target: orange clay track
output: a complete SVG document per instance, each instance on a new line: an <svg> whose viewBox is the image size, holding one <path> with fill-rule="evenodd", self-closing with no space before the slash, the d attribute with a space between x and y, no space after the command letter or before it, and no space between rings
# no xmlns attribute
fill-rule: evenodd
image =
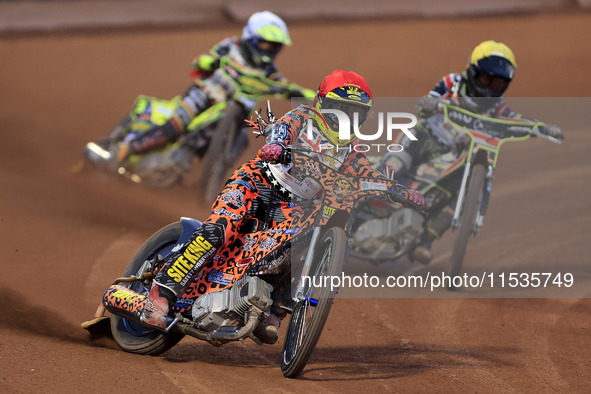
<svg viewBox="0 0 591 394"><path fill-rule="evenodd" d="M202 53L221 38L241 31L239 27L213 30L139 32L2 39L0 70L0 224L1 228L0 323L0 392L51 392L63 391L172 392L258 391L407 392L528 392L532 391L589 392L591 365L591 301L581 299L337 299L318 346L300 380L284 380L279 369L280 344L260 347L252 342L225 345L219 348L188 338L160 357L125 354L109 338L92 342L78 324L91 317L108 283L120 274L139 245L154 231L182 216L205 218L209 210L189 183L169 190L149 190L113 177L88 170L72 173L86 142L104 135L124 115L139 92L168 98L182 92L189 83L188 71L193 55ZM278 63L287 77L311 88L335 68L353 69L366 77L376 96L417 97L426 93L444 73L461 70L473 45L490 37L510 44L517 56L519 67L510 96L591 96L591 13L464 20L435 20L292 26L294 45L282 54ZM586 129L567 130L567 141L562 147L539 140L510 145L501 156L489 211L483 231L470 242L465 264L484 258L493 262L508 259L559 264L564 261L590 262L589 210L591 134ZM449 235L435 245L434 268L444 269L454 239ZM262 141L253 139L250 152L239 160L250 158Z"/></svg>

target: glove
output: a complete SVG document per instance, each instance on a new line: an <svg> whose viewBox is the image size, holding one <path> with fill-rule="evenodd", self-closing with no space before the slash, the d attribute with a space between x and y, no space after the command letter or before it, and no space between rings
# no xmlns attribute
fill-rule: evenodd
<svg viewBox="0 0 591 394"><path fill-rule="evenodd" d="M130 149L130 147L128 143L121 143L118 148L117 151L117 155L116 155L118 163L121 163L125 161L132 153Z"/></svg>
<svg viewBox="0 0 591 394"><path fill-rule="evenodd" d="M130 152L130 148L128 144L124 142L118 145L112 145L109 150L110 155L107 161L106 161L108 166L111 170L116 171L120 167L123 162L127 160L132 153Z"/></svg>
<svg viewBox="0 0 591 394"><path fill-rule="evenodd" d="M562 131L561 128L555 125L547 125L542 128L541 127L541 132L549 136L560 139L565 139L565 135Z"/></svg>
<svg viewBox="0 0 591 394"><path fill-rule="evenodd" d="M290 84L289 87L289 96L290 98L299 97L311 98L315 97L316 93L315 91L305 88L303 88L295 84Z"/></svg>
<svg viewBox="0 0 591 394"><path fill-rule="evenodd" d="M441 101L440 98L431 96L425 96L418 100L417 107L417 114L422 117L428 117L440 111L439 110L438 106Z"/></svg>
<svg viewBox="0 0 591 394"><path fill-rule="evenodd" d="M278 164L278 163L286 165L290 162L291 158L290 150L282 145L274 143L270 143L263 146L259 151L258 155L262 160L270 162L272 164Z"/></svg>
<svg viewBox="0 0 591 394"><path fill-rule="evenodd" d="M409 189L407 190L408 196L406 199L413 203L419 207L423 207L424 205L424 197L420 191L413 189Z"/></svg>
<svg viewBox="0 0 591 394"><path fill-rule="evenodd" d="M390 191L397 195L419 207L424 207L424 198L421 192L417 190L407 188L401 185L397 185ZM397 200L392 202L398 202Z"/></svg>

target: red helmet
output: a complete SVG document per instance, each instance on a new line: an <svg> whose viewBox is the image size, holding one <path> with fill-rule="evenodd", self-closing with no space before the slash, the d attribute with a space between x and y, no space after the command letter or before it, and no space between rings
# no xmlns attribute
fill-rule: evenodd
<svg viewBox="0 0 591 394"><path fill-rule="evenodd" d="M366 81L363 77L353 71L336 70L324 78L318 89L314 103L316 108L320 112L324 109L337 109L349 116L350 124L353 125L354 113L358 113L358 121L359 127L365 120L368 113L372 106L372 94ZM322 114L326 121L328 128L324 133L327 138L336 146L344 146L350 143L355 137L353 126L350 128L347 139L341 139L339 134L338 117L334 114Z"/></svg>

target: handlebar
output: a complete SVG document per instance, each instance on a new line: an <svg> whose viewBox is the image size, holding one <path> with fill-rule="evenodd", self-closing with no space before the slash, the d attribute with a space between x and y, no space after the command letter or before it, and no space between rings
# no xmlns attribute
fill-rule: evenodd
<svg viewBox="0 0 591 394"><path fill-rule="evenodd" d="M540 128L536 128L531 134L532 135L549 141L554 143L561 144L562 144L562 141L556 138L546 134L540 131Z"/></svg>
<svg viewBox="0 0 591 394"><path fill-rule="evenodd" d="M451 104L451 101L446 99L440 99L439 103L437 105L437 109L439 112L443 112L446 106Z"/></svg>
<svg viewBox="0 0 591 394"><path fill-rule="evenodd" d="M389 193L388 191L388 197L392 203L399 203L405 206L413 209L422 215L428 218L429 214L429 213L409 200L405 199L399 194L395 192L390 191Z"/></svg>
<svg viewBox="0 0 591 394"><path fill-rule="evenodd" d="M404 198L398 193L394 191L381 191L386 194L389 200L395 203L400 203L415 210L419 213L424 216L428 216L428 212L424 211L423 209L412 202ZM294 152L301 153L311 160L315 161L321 164L321 165L326 166L324 163L316 158L309 155L311 153L323 155L327 155L326 153L314 151L309 149L291 146L286 147L286 149L290 150L290 154ZM399 185L402 187L406 188L404 185ZM351 176L351 178L355 178L355 176ZM390 182L390 179L385 178Z"/></svg>
<svg viewBox="0 0 591 394"><path fill-rule="evenodd" d="M533 129L530 131L526 131L526 133L532 136L539 137L554 143L562 144L562 141L545 133L542 132L546 124L540 122L532 121L529 123L529 127L533 125ZM440 101L437 105L437 110L442 113L445 112L445 108L450 107L454 108L458 107L448 99L439 99ZM463 107L459 107L462 111L472 112L471 110ZM474 114L479 116L482 117L482 115ZM489 118L493 120L495 118Z"/></svg>

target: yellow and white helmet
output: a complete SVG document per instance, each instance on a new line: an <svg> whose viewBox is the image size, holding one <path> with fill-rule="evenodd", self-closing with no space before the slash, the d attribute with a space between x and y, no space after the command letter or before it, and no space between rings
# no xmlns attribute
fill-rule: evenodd
<svg viewBox="0 0 591 394"><path fill-rule="evenodd" d="M241 39L241 44L245 49L253 64L258 67L263 67L273 62L276 55L279 53L283 46L290 46L292 42L286 24L280 17L269 11L263 11L252 14L244 27Z"/></svg>

